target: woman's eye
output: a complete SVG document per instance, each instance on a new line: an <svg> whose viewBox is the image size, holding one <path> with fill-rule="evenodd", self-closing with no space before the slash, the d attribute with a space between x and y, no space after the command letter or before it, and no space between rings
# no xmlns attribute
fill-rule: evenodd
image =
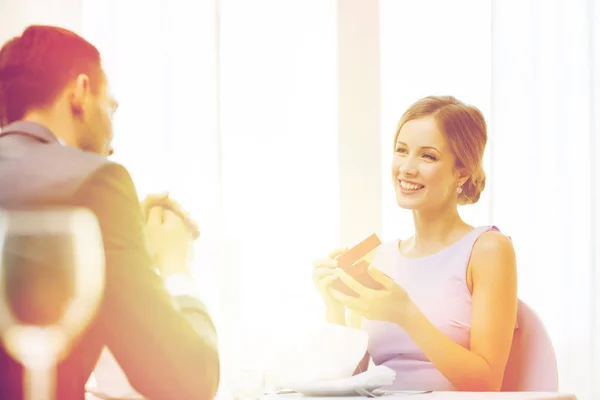
<svg viewBox="0 0 600 400"><path fill-rule="evenodd" d="M407 152L406 149L402 148L397 148L396 151L398 153L405 153Z"/></svg>
<svg viewBox="0 0 600 400"><path fill-rule="evenodd" d="M434 161L438 159L434 156L430 154L424 154L423 157L424 157L432 161Z"/></svg>

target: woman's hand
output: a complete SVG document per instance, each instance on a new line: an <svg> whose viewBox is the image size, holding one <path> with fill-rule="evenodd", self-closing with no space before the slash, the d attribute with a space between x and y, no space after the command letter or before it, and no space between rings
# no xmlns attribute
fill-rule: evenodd
<svg viewBox="0 0 600 400"><path fill-rule="evenodd" d="M347 249L338 249L330 253L327 258L320 259L313 261L313 271L312 275L315 286L323 299L328 315L337 314L344 316L345 312L344 306L332 296L330 285L339 278L334 274L337 267L337 262L334 258L346 250Z"/></svg>
<svg viewBox="0 0 600 400"><path fill-rule="evenodd" d="M359 295L358 297L348 296L334 289L330 290L332 297L349 309L370 320L386 321L395 323L402 327L414 313L416 307L409 297L406 291L396 283L393 279L371 265L368 270L369 275L383 286L383 289L372 289L364 286L346 273L341 269L335 269L334 275L339 278L351 289Z"/></svg>

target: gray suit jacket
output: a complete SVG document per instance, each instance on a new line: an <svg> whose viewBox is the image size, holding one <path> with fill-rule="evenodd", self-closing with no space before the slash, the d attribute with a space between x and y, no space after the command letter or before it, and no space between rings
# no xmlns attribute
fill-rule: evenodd
<svg viewBox="0 0 600 400"><path fill-rule="evenodd" d="M99 156L61 145L55 136L42 125L20 121L5 127L0 135L0 208L17 209L54 205L85 207L93 211L99 220L103 237L106 262L106 282L104 298L97 316L92 324L75 344L70 354L58 367L57 399L84 399L84 386L97 361L103 347L108 346L138 392L151 399L209 399L214 397L219 381L219 358L214 338L215 332L211 319L200 303L188 298L181 304L189 304L189 312L196 313L204 325L191 324L166 291L160 278L154 271L145 243L142 217L135 188L126 169ZM22 368L0 348L0 391L3 399L22 399Z"/></svg>

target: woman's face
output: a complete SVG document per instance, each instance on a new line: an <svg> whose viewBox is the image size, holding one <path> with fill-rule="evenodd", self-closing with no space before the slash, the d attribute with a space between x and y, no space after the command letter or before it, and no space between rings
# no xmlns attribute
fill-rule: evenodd
<svg viewBox="0 0 600 400"><path fill-rule="evenodd" d="M432 209L451 201L457 202L457 194L456 190L459 182L459 174L455 167L455 157L447 145L445 137L439 130L433 116L420 119L412 120L403 125L397 137L392 165L392 176L398 205L402 208L414 210Z"/></svg>

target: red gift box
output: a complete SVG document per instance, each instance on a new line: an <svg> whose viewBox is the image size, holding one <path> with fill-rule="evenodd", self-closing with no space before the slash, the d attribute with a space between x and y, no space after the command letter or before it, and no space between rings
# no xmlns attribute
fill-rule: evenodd
<svg viewBox="0 0 600 400"><path fill-rule="evenodd" d="M362 260L366 255L377 248L381 243L376 234L372 234L364 240L352 248L342 253L336 257L338 263L338 267L343 269L349 275L364 286L374 289L383 289L382 285L376 281L369 275L368 270L370 264L366 260ZM339 278L332 283L332 288L350 296L358 297L358 294L352 290L343 282Z"/></svg>

